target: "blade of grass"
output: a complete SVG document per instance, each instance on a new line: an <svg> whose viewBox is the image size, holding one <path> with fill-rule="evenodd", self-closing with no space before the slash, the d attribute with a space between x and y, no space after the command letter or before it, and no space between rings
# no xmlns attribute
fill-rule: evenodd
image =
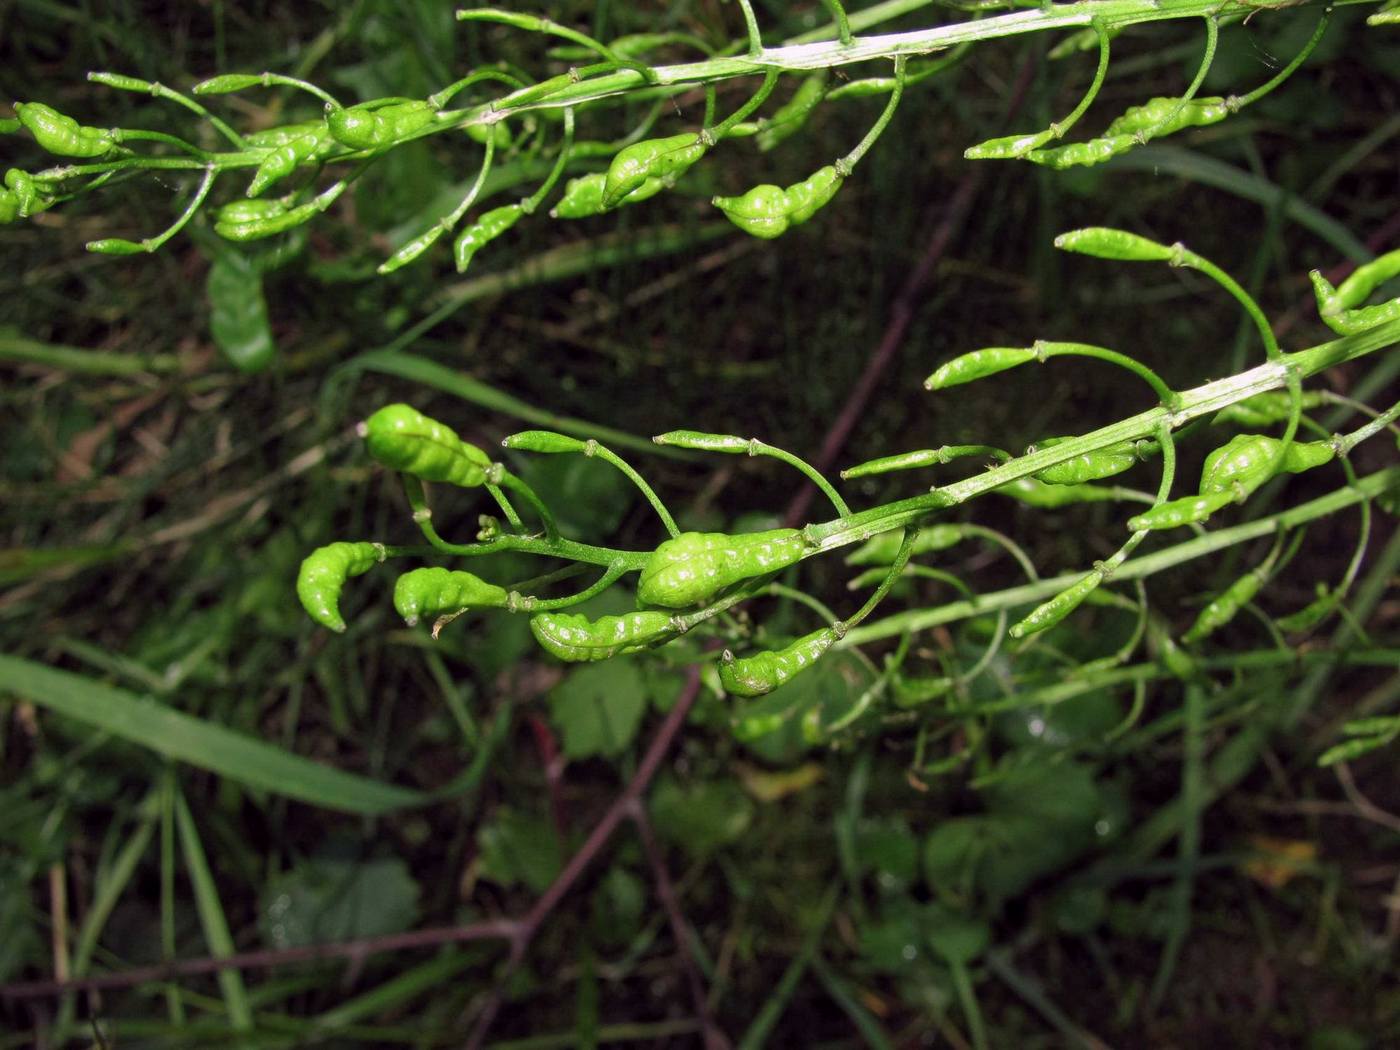
<svg viewBox="0 0 1400 1050"><path fill-rule="evenodd" d="M213 957L223 957L233 954L234 946L213 874L209 867L193 818L183 794L177 791L175 798L175 817L187 870L192 886L206 942ZM253 1017L241 973L234 969L225 969L218 972L218 979L231 1026L237 1031L244 1032L253 1030Z"/></svg>
<svg viewBox="0 0 1400 1050"><path fill-rule="evenodd" d="M811 964L812 971L832 999L847 1015L858 1030L865 1045L873 1050L893 1050L893 1045L877 1021L839 977L829 968L819 951L812 957Z"/></svg>
<svg viewBox="0 0 1400 1050"><path fill-rule="evenodd" d="M120 738L252 787L336 810L371 816L426 802L428 795L330 768L232 730L183 713L156 702L81 676L8 655L0 655L0 680L8 691Z"/></svg>
<svg viewBox="0 0 1400 1050"><path fill-rule="evenodd" d="M833 882L823 897L804 940L776 986L738 1044L738 1050L757 1050L764 1046L773 1028L781 1018L795 989L814 958L822 936L832 916L838 896L839 882Z"/></svg>

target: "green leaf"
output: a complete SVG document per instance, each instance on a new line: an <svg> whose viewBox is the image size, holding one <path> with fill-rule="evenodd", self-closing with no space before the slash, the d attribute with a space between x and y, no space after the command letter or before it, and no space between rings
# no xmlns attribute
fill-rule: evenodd
<svg viewBox="0 0 1400 1050"><path fill-rule="evenodd" d="M943 961L951 965L965 965L983 953L990 942L990 929L985 920L968 915L947 906L934 902L927 906L922 923L928 944Z"/></svg>
<svg viewBox="0 0 1400 1050"><path fill-rule="evenodd" d="M644 679L633 660L613 659L585 667L567 676L550 694L551 719L562 733L564 751L571 759L583 759L599 755L613 757L624 752L634 739L647 705L647 695Z"/></svg>
<svg viewBox="0 0 1400 1050"><path fill-rule="evenodd" d="M337 858L318 858L305 861L266 882L261 895L259 926L265 943L279 949L397 933L411 928L418 918L419 887L400 858L383 858L366 861Z"/></svg>
<svg viewBox="0 0 1400 1050"><path fill-rule="evenodd" d="M206 283L206 289L210 305L210 333L215 343L234 366L244 372L256 372L265 368L272 360L275 350L263 288L262 274L254 261L235 249L226 249L219 252L210 268Z"/></svg>
<svg viewBox="0 0 1400 1050"><path fill-rule="evenodd" d="M906 822L900 818L863 821L857 831L857 852L865 870L872 871L881 892L896 893L906 891L918 875L919 859L918 839L911 833Z"/></svg>
<svg viewBox="0 0 1400 1050"><path fill-rule="evenodd" d="M754 804L735 781L729 780L700 782L683 787L670 778L661 781L653 791L650 808L653 821L659 833L693 855L702 857L742 837L752 821Z"/></svg>
<svg viewBox="0 0 1400 1050"><path fill-rule="evenodd" d="M9 692L120 738L149 748L160 754L215 773L251 787L340 811L372 816L426 802L427 795L333 769L229 729L183 713L155 701L83 677L12 656L0 655L0 680Z"/></svg>
<svg viewBox="0 0 1400 1050"><path fill-rule="evenodd" d="M536 893L541 893L550 885L562 866L561 848L555 831L543 818L523 813L502 805L494 814L492 820L481 827L477 834L481 878L508 887L523 883Z"/></svg>

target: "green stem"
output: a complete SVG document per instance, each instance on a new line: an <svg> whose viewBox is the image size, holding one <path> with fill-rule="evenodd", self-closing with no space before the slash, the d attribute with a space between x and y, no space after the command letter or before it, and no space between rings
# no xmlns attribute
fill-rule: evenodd
<svg viewBox="0 0 1400 1050"><path fill-rule="evenodd" d="M831 13L835 23L838 39L843 46L850 46L853 40L850 22L841 0L823 0L824 4Z"/></svg>
<svg viewBox="0 0 1400 1050"><path fill-rule="evenodd" d="M987 1050L988 1045L985 1025L970 978L965 964L957 960L947 960L957 997L968 1024L974 1050Z"/></svg>
<svg viewBox="0 0 1400 1050"><path fill-rule="evenodd" d="M1237 109L1249 105L1270 93L1283 83L1306 61L1323 37L1331 18L1333 9L1329 3L1324 9L1313 34L1300 52L1276 75L1263 85L1251 92L1234 100Z"/></svg>
<svg viewBox="0 0 1400 1050"><path fill-rule="evenodd" d="M679 536L680 532L673 518L662 501L648 483L625 460L592 438L584 443L583 454L589 457L596 457L612 465L632 481L655 511L672 539Z"/></svg>
<svg viewBox="0 0 1400 1050"><path fill-rule="evenodd" d="M550 193L565 169L569 161L574 136L575 126L574 108L570 107L564 110L564 120L563 139L557 159L543 184L528 198L522 202L522 208L527 215L532 214Z"/></svg>
<svg viewBox="0 0 1400 1050"><path fill-rule="evenodd" d="M1168 548L1127 561L1114 571L1115 581L1142 579L1253 540L1274 535L1279 528L1290 528L1337 513L1400 485L1400 467L1389 467L1317 499L1269 516L1201 535ZM940 607L899 613L853 630L837 645L843 649L910 632L919 632L967 618L1047 599L1079 579L1082 574L1077 572L978 596L976 600L950 603ZM1392 652L1388 658L1393 664L1400 657ZM1300 658L1290 652L1288 659Z"/></svg>
<svg viewBox="0 0 1400 1050"><path fill-rule="evenodd" d="M766 456L780 461L798 470L811 480L829 499L840 515L847 516L851 514L851 510L844 500L822 473L813 466L794 454L756 439L751 439L748 444L748 455L753 456Z"/></svg>
<svg viewBox="0 0 1400 1050"><path fill-rule="evenodd" d="M1239 283L1210 261L1178 244L1171 265L1192 268L1207 275L1227 291L1241 304L1255 324L1263 341L1267 357L1272 361L1279 361L1282 355L1278 343L1267 318L1258 304Z"/></svg>
<svg viewBox="0 0 1400 1050"><path fill-rule="evenodd" d="M762 54L764 49L758 24L750 0L738 0L744 20L748 42L748 53L750 57L756 57Z"/></svg>
<svg viewBox="0 0 1400 1050"><path fill-rule="evenodd" d="M1054 139L1060 139L1075 125L1092 104L1103 85L1109 65L1111 38L1103 23L1096 20L1091 25L1098 38L1099 48L1098 62L1093 80L1078 104L1062 121L1052 123L1049 129Z"/></svg>
<svg viewBox="0 0 1400 1050"><path fill-rule="evenodd" d="M246 148L246 141L236 130L192 99L158 82L151 82L119 74L104 72L91 72L86 76L89 81L121 90L147 94L179 104L207 121L237 149L241 151Z"/></svg>
<svg viewBox="0 0 1400 1050"><path fill-rule="evenodd" d="M1033 347L1045 359L1061 356L1073 356L1093 358L1115 364L1132 372L1151 386L1164 406L1171 407L1177 402L1178 396L1160 377L1156 372L1127 355L1104 348L1082 343L1037 340Z"/></svg>
<svg viewBox="0 0 1400 1050"><path fill-rule="evenodd" d="M883 580L856 613L844 621L841 632L860 623L868 617L886 596L903 571L910 558L914 542L919 530L915 528L907 528L905 532L899 549Z"/></svg>
<svg viewBox="0 0 1400 1050"><path fill-rule="evenodd" d="M625 564L618 562L606 566L600 578L583 590L572 595L551 599L543 599L511 593L508 609L529 612L551 611L573 606L588 600L607 589L628 570Z"/></svg>
<svg viewBox="0 0 1400 1050"><path fill-rule="evenodd" d="M165 231L153 238L146 238L139 242L130 242L117 239L109 239L90 242L86 245L87 250L102 252L105 246L114 245L121 245L130 250L138 250L148 253L156 251L187 224L203 203L210 191L217 173L216 169L212 165L206 169L205 174L190 202L183 211Z"/></svg>
<svg viewBox="0 0 1400 1050"><path fill-rule="evenodd" d="M172 146L205 163L209 161L211 156L208 152L178 137L161 132L138 129L115 128L112 133L115 141L123 144L130 141L152 141Z"/></svg>
<svg viewBox="0 0 1400 1050"><path fill-rule="evenodd" d="M508 523L515 532L524 532L524 525L509 500L497 485L488 483L484 486L501 509L506 518Z"/></svg>
<svg viewBox="0 0 1400 1050"><path fill-rule="evenodd" d="M766 101L778 82L779 72L774 69L768 69L760 86L751 98L723 121L713 127L705 128L702 134L707 134L715 141L722 139L729 130L740 123Z"/></svg>
<svg viewBox="0 0 1400 1050"><path fill-rule="evenodd" d="M895 84L885 108L876 122L857 146L836 163L838 173L846 177L878 139L893 117L902 97L905 80L905 56L901 55L894 58L894 72Z"/></svg>
<svg viewBox="0 0 1400 1050"><path fill-rule="evenodd" d="M490 21L564 39L580 45L600 55L614 68L624 68L637 71L649 82L654 82L650 68L642 63L624 58L593 37L546 18L487 8L457 10L456 17L459 21Z"/></svg>
<svg viewBox="0 0 1400 1050"><path fill-rule="evenodd" d="M1400 416L1400 402L1378 415L1365 425L1350 434L1338 439L1336 443L1338 454L1346 457L1356 445L1373 436L1379 431L1388 427Z"/></svg>
<svg viewBox="0 0 1400 1050"><path fill-rule="evenodd" d="M470 86L487 80L503 83L517 90L523 90L530 86L517 77L503 71L489 69L476 71L429 96L427 100L433 109L442 110L452 98Z"/></svg>
<svg viewBox="0 0 1400 1050"><path fill-rule="evenodd" d="M509 471L501 468L499 483L503 488L507 488L521 496L538 515L546 530L546 539L557 540L560 535L555 518L530 485ZM520 529L518 520L512 523Z"/></svg>

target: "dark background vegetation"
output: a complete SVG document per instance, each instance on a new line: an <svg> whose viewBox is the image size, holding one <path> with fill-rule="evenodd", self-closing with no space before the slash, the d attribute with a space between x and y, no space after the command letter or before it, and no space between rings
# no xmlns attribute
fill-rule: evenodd
<svg viewBox="0 0 1400 1050"><path fill-rule="evenodd" d="M334 538L413 542L403 497L350 438L354 421L403 399L488 448L521 423L411 382L344 364L399 339L460 285L443 250L385 279L372 272L429 201L474 173L480 147L444 136L391 153L310 230L307 250L265 284L279 355L267 371L245 376L223 361L208 337L204 221L153 257L114 261L81 250L95 236L140 236L163 226L182 180L141 176L0 232L0 649L126 687L341 768L429 790L449 782L471 759L473 732L504 716L513 725L479 788L430 808L369 822L266 796L183 766L174 773L197 818L236 946L247 949L520 913L630 775L655 711L630 744L563 769L556 825L533 718L564 734L559 667L532 646L520 618L474 613L432 641L393 617L385 572L346 587L347 635L333 636L306 620L290 587L302 556ZM652 796L654 818L707 974L717 1021L736 1038L770 999L835 882L835 915L773 1028L772 1045L862 1046L861 1017L897 1046L967 1045L954 979L919 931L934 900L987 925L992 946L968 965L992 1046L1076 1046L1081 1031L1116 1046L1384 1046L1400 1041L1395 961L1398 819L1367 810L1315 761L1347 716L1394 706L1393 672L1371 668L1314 682L1315 703L1206 814L1183 955L1166 994L1148 995L1174 925L1172 850L1124 861L1114 850L1177 796L1183 755L1178 684L1156 684L1134 731L1105 745L1130 698L1106 692L1067 710L1057 737L1039 710L991 719L944 709L867 725L830 747L733 741L719 700L703 699ZM957 351L1048 337L1132 351L1181 387L1223 376L1260 355L1233 302L1193 275L1055 254L1053 234L1086 224L1119 226L1192 247L1242 278L1297 349L1328 338L1308 306L1307 270L1344 262L1340 248L1280 212L1285 197L1321 211L1363 241L1387 223L1397 245L1400 36L1344 7L1311 63L1277 94L1228 123L1171 141L1176 157L1221 162L1272 197L1139 162L1059 174L1010 163L978 168L974 203L916 302L909 330L837 465L916 447L980 441L1016 449L1047 434L1078 433L1140 409L1135 383L1091 364L1024 370L938 398L922 392L922 378ZM728 230L676 254L602 261L588 272L466 302L406 347L539 407L644 435L680 427L753 435L808 456L820 447L957 187L975 171L962 149L991 135L1042 126L1074 105L1093 59L1046 60L1049 37L993 42L910 93L885 137L822 215L772 244ZM348 99L423 95L486 60L553 69L536 37L499 27L457 27L447 3L73 4L0 2L0 94L48 102L93 124L184 128L181 111L86 84L90 68L131 73L181 87L219 71L294 70ZM66 885L70 937L165 770L158 758L6 697L0 688L0 982L52 976L53 881ZM635 837L626 830L545 927L512 985L493 1035L563 1046L627 1034L650 1046L694 1043L684 982ZM248 972L262 1045L457 1045L502 961L495 947ZM878 113L877 101L832 103L777 152L726 143L670 193L592 222L526 221L479 256L469 277L513 271L550 249L714 222L710 195L800 178L850 147ZM989 812L1026 816L1096 833L1007 877L985 868L956 902L926 883L926 839L951 818ZM687 525L714 529L783 512L796 477L771 461L631 456ZM157 984L79 1000L119 1047L217 1045L224 1007L214 978L183 981L184 1030ZM1121 512L1109 506L1034 512L989 496L961 514L1014 535L1045 573L1088 564L1120 543ZM1131 104L1182 89L1199 61L1200 25L1167 23L1125 32L1085 135ZM650 511L609 475L554 461L533 468L575 532L641 549L660 538ZM1310 9L1269 11L1226 29L1205 94L1250 90L1296 50L1317 18ZM674 27L719 43L738 32L738 9L722 3L554 4L549 14L602 36ZM94 967L115 971L160 958L161 848L151 842L101 934ZM1295 693L1300 675L1274 670L1220 678L1202 745L1210 753ZM1318 523L1265 607L1287 612L1341 572L1355 542L1355 516ZM1153 606L1180 632L1208 594L1263 557L1265 543L1151 581ZM243 127L314 113L296 93L252 91L214 107ZM120 374L25 363L16 348L31 342L103 351L135 366ZM28 1046L54 1017L53 1002L0 1003L0 1047ZM1057 640L1062 655L1099 655L1121 627L1108 610L1087 610ZM1381 809L1400 810L1391 750L1353 764L1354 788ZM332 1011L433 960L450 976L391 994L347 1028ZM663 661L599 684L669 704L680 677ZM176 863L176 956L207 955L183 869ZM1014 565L973 548L947 564L989 590L1015 582ZM814 23L820 4L759 4L771 40ZM581 137L620 136L640 112L618 106L580 111ZM844 608L846 570L829 558L803 574L803 586ZM849 486L862 506L920 491L922 473ZM986 639L970 626L914 639L918 651L973 653ZM440 497L439 529L470 536L481 508L466 497ZM1373 644L1394 640L1394 600L1383 600L1366 626ZM699 94L679 96L665 134L699 123ZM1245 616L1221 645L1267 646L1260 623ZM1358 473L1394 459L1385 437L1357 453ZM19 136L2 140L6 164L43 165ZM768 600L753 609L800 630L801 613ZM280 900L310 932L286 934L269 912ZM1274 878L1258 861L1292 851L1303 861ZM1013 128L1004 119L1024 70L1031 80ZM945 601L932 586L897 594L907 606ZM1345 393L1363 374L1359 366L1324 379ZM719 111L739 105L749 84L723 88ZM1290 503L1325 490L1304 479L1287 489ZM889 29L954 15L929 7Z"/></svg>

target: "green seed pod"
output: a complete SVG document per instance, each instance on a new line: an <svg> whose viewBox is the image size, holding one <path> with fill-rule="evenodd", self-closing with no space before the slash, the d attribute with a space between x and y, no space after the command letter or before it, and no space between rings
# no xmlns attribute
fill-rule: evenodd
<svg viewBox="0 0 1400 1050"><path fill-rule="evenodd" d="M197 95L208 95L232 93L267 83L264 74L224 74L207 79L193 86L192 92Z"/></svg>
<svg viewBox="0 0 1400 1050"><path fill-rule="evenodd" d="M482 214L475 223L463 230L454 241L454 256L458 273L466 270L477 250L511 228L524 214L523 207L518 203L492 209Z"/></svg>
<svg viewBox="0 0 1400 1050"><path fill-rule="evenodd" d="M851 566L864 565L892 565L903 542L902 530L892 530L873 537L846 557L844 563ZM910 552L910 557L942 551L959 543L967 536L965 527L958 524L937 524L921 529L915 539Z"/></svg>
<svg viewBox="0 0 1400 1050"><path fill-rule="evenodd" d="M1253 599L1265 581L1263 574L1256 570L1239 578L1201 611L1193 625L1183 637L1184 643L1191 644L1202 640L1232 620L1241 607Z"/></svg>
<svg viewBox="0 0 1400 1050"><path fill-rule="evenodd" d="M650 179L677 177L702 157L708 148L700 136L691 131L672 136L638 142L624 148L613 159L607 172L602 199L604 208L614 207Z"/></svg>
<svg viewBox="0 0 1400 1050"><path fill-rule="evenodd" d="M470 607L505 607L509 599L504 589L467 572L434 567L415 569L403 574L396 581L393 599L395 609L410 627L422 618L460 612Z"/></svg>
<svg viewBox="0 0 1400 1050"><path fill-rule="evenodd" d="M490 142L497 151L508 149L513 143L513 137L508 125L503 119L492 123L473 123L466 125L463 129L468 138L484 146Z"/></svg>
<svg viewBox="0 0 1400 1050"><path fill-rule="evenodd" d="M362 424L360 431L371 457L389 468L427 481L446 482L463 487L474 487L483 484L491 462L482 450L461 440L450 428L421 414L410 406L400 403L382 407Z"/></svg>
<svg viewBox="0 0 1400 1050"><path fill-rule="evenodd" d="M964 152L964 158L972 160L985 159L1018 159L1052 139L1055 135L1049 129L1034 133L1025 133L993 138L967 148Z"/></svg>
<svg viewBox="0 0 1400 1050"><path fill-rule="evenodd" d="M339 596L348 577L360 576L386 557L384 545L373 542L347 542L341 541L317 548L301 562L295 590L303 607L314 621L336 632L343 632L347 627L338 609Z"/></svg>
<svg viewBox="0 0 1400 1050"><path fill-rule="evenodd" d="M751 440L732 435L713 434L684 430L676 430L652 437L652 441L659 445L676 447L693 450L732 453L744 453L750 450Z"/></svg>
<svg viewBox="0 0 1400 1050"><path fill-rule="evenodd" d="M16 103L14 107L21 124L28 129L42 148L55 155L89 159L103 157L117 147L112 131L81 125L75 120L42 103Z"/></svg>
<svg viewBox="0 0 1400 1050"><path fill-rule="evenodd" d="M347 183L341 181L314 199L297 207L288 209L282 202L269 200L248 200L230 203L222 208L215 224L215 232L229 240L243 242L264 238L285 232L303 224L322 212L344 192ZM253 205L253 208L242 208L235 205ZM223 216L226 211L229 217L226 221Z"/></svg>
<svg viewBox="0 0 1400 1050"><path fill-rule="evenodd" d="M584 218L604 212L603 196L607 178L607 173L599 172L568 180L565 189L564 196L550 212L551 217L566 219ZM653 178L646 180L621 201L620 205L639 203L668 188L668 179Z"/></svg>
<svg viewBox="0 0 1400 1050"><path fill-rule="evenodd" d="M788 210L788 219L792 225L799 225L806 222L832 199L844 181L834 165L826 165L815 172L805 180L788 186L785 191Z"/></svg>
<svg viewBox="0 0 1400 1050"><path fill-rule="evenodd" d="M1140 143L1136 135L1117 135L1045 149L1035 149L1024 155L1027 160L1058 170L1079 166L1092 166L1104 162L1129 151Z"/></svg>
<svg viewBox="0 0 1400 1050"><path fill-rule="evenodd" d="M1266 391L1226 407L1216 414L1212 421L1217 424L1228 423L1250 428L1267 426L1286 420L1292 412L1292 397L1285 391ZM1302 394L1300 405L1302 410L1318 408L1326 403L1326 396L1320 391L1307 391Z"/></svg>
<svg viewBox="0 0 1400 1050"><path fill-rule="evenodd" d="M789 100L775 112L772 117L762 123L756 139L759 150L766 152L775 148L783 141L801 129L826 93L827 70L823 69L805 78Z"/></svg>
<svg viewBox="0 0 1400 1050"><path fill-rule="evenodd" d="M1087 574L1069 587L1035 609L1021 621L1011 627L1009 633L1012 638L1019 638L1048 629L1062 621L1098 587L1103 579L1103 573L1096 569Z"/></svg>
<svg viewBox="0 0 1400 1050"><path fill-rule="evenodd" d="M4 178L6 194L15 210L15 217L26 218L48 209L55 203L50 191L29 173L19 169L12 168L6 171Z"/></svg>
<svg viewBox="0 0 1400 1050"><path fill-rule="evenodd" d="M250 147L268 150L255 172L247 190L248 197L259 196L278 181L291 173L303 162L326 155L335 144L326 125L321 122L309 122L264 130L249 137Z"/></svg>
<svg viewBox="0 0 1400 1050"><path fill-rule="evenodd" d="M1233 501L1233 494L1229 492L1217 492L1205 495L1187 497L1162 503L1130 519L1127 527L1132 531L1150 531L1174 528L1206 520L1209 516Z"/></svg>
<svg viewBox="0 0 1400 1050"><path fill-rule="evenodd" d="M1339 605L1342 595L1340 591L1334 591L1325 584L1319 581L1316 586L1316 598L1306 606L1289 615L1276 619L1275 623L1282 630L1289 633L1306 631L1316 626Z"/></svg>
<svg viewBox="0 0 1400 1050"><path fill-rule="evenodd" d="M834 197L843 180L833 165L827 165L808 178L785 189L769 184L757 185L739 197L713 197L712 202L739 228L752 235L765 239L775 239L792 226L805 222Z"/></svg>
<svg viewBox="0 0 1400 1050"><path fill-rule="evenodd" d="M1065 232L1054 239L1054 246L1060 249L1106 259L1133 261L1171 261L1177 252L1175 248L1123 230L1100 227L1091 227Z"/></svg>
<svg viewBox="0 0 1400 1050"><path fill-rule="evenodd" d="M667 640L676 633L670 614L656 611L642 611L615 616L604 616L593 622L578 614L540 613L531 618L530 627L540 646L561 660L573 662L592 662L646 649Z"/></svg>
<svg viewBox="0 0 1400 1050"><path fill-rule="evenodd" d="M1038 508L1051 509L1084 502L1114 501L1120 497L1111 489L1087 484L1071 485L1048 485L1032 477L1024 477L998 487L993 491Z"/></svg>
<svg viewBox="0 0 1400 1050"><path fill-rule="evenodd" d="M997 347L977 350L960 355L942 365L924 381L925 389L932 391L963 384L1014 368L1039 358L1038 351L1032 348L1012 348Z"/></svg>
<svg viewBox="0 0 1400 1050"><path fill-rule="evenodd" d="M549 431L532 430L509 435L501 441L503 447L533 452L553 454L560 453L577 453L586 452L587 442L570 436Z"/></svg>
<svg viewBox="0 0 1400 1050"><path fill-rule="evenodd" d="M1336 451L1329 441L1291 442L1281 463L1277 460L1283 443L1277 439L1258 434L1240 434L1207 455L1204 462L1199 490L1203 495L1219 492L1251 492L1281 469L1297 473L1325 464L1335 457Z"/></svg>
<svg viewBox="0 0 1400 1050"><path fill-rule="evenodd" d="M437 111L425 100L411 100L381 107L373 110L357 107L344 108L327 104L325 120L331 136L343 145L356 149L372 149L390 145L410 135L433 122Z"/></svg>
<svg viewBox="0 0 1400 1050"><path fill-rule="evenodd" d="M703 603L726 587L751 577L775 572L800 560L809 549L798 529L778 529L743 535L685 533L658 546L642 570L637 597L643 604L674 608L683 608Z"/></svg>
<svg viewBox="0 0 1400 1050"><path fill-rule="evenodd" d="M1339 288L1334 288L1318 270L1310 273L1321 317L1325 324L1339 335L1358 334L1378 325L1400 318L1400 297L1378 305L1367 307L1358 307L1378 284L1400 273L1400 250L1389 253L1358 269Z"/></svg>
<svg viewBox="0 0 1400 1050"><path fill-rule="evenodd" d="M8 188L0 189L0 225L12 222L20 216L20 201L18 195Z"/></svg>
<svg viewBox="0 0 1400 1050"><path fill-rule="evenodd" d="M836 629L828 627L809 634L780 650L759 653L737 660L730 651L725 650L719 669L720 680L725 690L734 696L755 697L769 693L812 665L841 637Z"/></svg>
<svg viewBox="0 0 1400 1050"><path fill-rule="evenodd" d="M1224 97L1195 98L1185 101L1178 97L1158 97L1128 109L1108 126L1103 133L1104 137L1145 134L1149 139L1164 136L1188 127L1212 125L1230 116L1231 108Z"/></svg>
<svg viewBox="0 0 1400 1050"><path fill-rule="evenodd" d="M1034 477L1043 482L1054 485L1075 485L1113 476L1129 469L1140 461L1134 441L1125 441L1091 452L1084 453L1035 473ZM1061 437L1043 440L1032 446L1032 450L1052 447L1070 439Z"/></svg>
<svg viewBox="0 0 1400 1050"><path fill-rule="evenodd" d="M771 184L762 184L754 187L739 197L712 197L712 204L721 210L740 229L754 236L766 239L776 238L786 231L790 225L787 196L782 188Z"/></svg>

